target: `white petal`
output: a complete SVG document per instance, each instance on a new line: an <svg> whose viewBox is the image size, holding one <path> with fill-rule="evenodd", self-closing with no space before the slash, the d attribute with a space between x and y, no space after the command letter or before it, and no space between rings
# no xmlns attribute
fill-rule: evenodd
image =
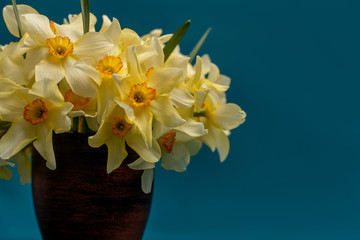
<svg viewBox="0 0 360 240"><path fill-rule="evenodd" d="M211 63L210 68L210 72L208 78L210 81L215 83L219 77L220 76L220 72L218 67L215 64Z"/></svg>
<svg viewBox="0 0 360 240"><path fill-rule="evenodd" d="M137 57L135 52L135 48L136 47L132 46L128 48L127 49L126 54L127 60L127 64L128 72L130 75L129 79L130 83L130 85L134 85L135 84L144 82L144 81L140 73L140 68Z"/></svg>
<svg viewBox="0 0 360 240"><path fill-rule="evenodd" d="M96 97L97 87L96 83L91 79L83 69L82 66L78 67L77 64L76 60L72 58L67 58L65 62L64 63L65 73L65 77L73 92L78 95L85 97L95 98Z"/></svg>
<svg viewBox="0 0 360 240"><path fill-rule="evenodd" d="M148 86L156 89L156 91L157 95L158 95L171 92L177 84L181 79L182 74L182 70L178 68L155 68L151 73L149 78L148 81Z"/></svg>
<svg viewBox="0 0 360 240"><path fill-rule="evenodd" d="M112 40L114 44L116 44L120 42L121 30L120 24L118 20L115 18L114 17L112 23L108 27L104 33L104 34Z"/></svg>
<svg viewBox="0 0 360 240"><path fill-rule="evenodd" d="M129 164L128 163L129 168L133 169L134 170L140 170L151 169L155 168L155 164L154 163L150 163L146 161L141 158L138 158L137 160Z"/></svg>
<svg viewBox="0 0 360 240"><path fill-rule="evenodd" d="M119 167L128 154L125 148L125 140L120 138L119 136L114 136L110 138L106 141L106 143L108 150L107 170L107 173L111 173L111 172Z"/></svg>
<svg viewBox="0 0 360 240"><path fill-rule="evenodd" d="M145 169L143 173L141 179L141 183L143 192L147 194L151 192L153 183L154 174L154 170L152 169Z"/></svg>
<svg viewBox="0 0 360 240"><path fill-rule="evenodd" d="M109 27L111 25L111 21L108 16L104 15L102 16L103 22L101 29L100 28L99 32L105 32Z"/></svg>
<svg viewBox="0 0 360 240"><path fill-rule="evenodd" d="M163 135L170 130L171 130L171 127L167 127L155 119L153 121L153 131L152 133L154 138L157 139Z"/></svg>
<svg viewBox="0 0 360 240"><path fill-rule="evenodd" d="M34 146L42 157L47 161L46 165L49 169L53 170L56 169L56 164L52 138L52 129L48 126L46 124L42 124L38 129L39 130L38 135L39 135L37 140L35 140L33 144Z"/></svg>
<svg viewBox="0 0 360 240"><path fill-rule="evenodd" d="M106 141L108 139L113 136L112 131L112 129L110 124L106 123L103 122L100 126L98 130L94 136L90 136L88 139L88 142L89 146L96 148L97 148L103 145Z"/></svg>
<svg viewBox="0 0 360 240"><path fill-rule="evenodd" d="M134 121L135 125L139 128L139 130L145 141L145 142L149 149L150 148L152 143L152 123L153 115L146 107L143 109L134 109L135 117Z"/></svg>
<svg viewBox="0 0 360 240"><path fill-rule="evenodd" d="M152 37L150 41L150 45L155 49L158 54L156 57L152 58L152 64L151 64L154 68L163 66L164 62L164 57L163 48L160 43L158 38L154 37Z"/></svg>
<svg viewBox="0 0 360 240"><path fill-rule="evenodd" d="M71 127L71 121L69 117L68 118L68 114L74 106L70 103L68 102L62 103L64 104L53 106L47 110L49 111L48 112L46 116L46 124L50 126L55 132L56 133L61 133L65 132L70 131Z"/></svg>
<svg viewBox="0 0 360 240"><path fill-rule="evenodd" d="M198 84L196 83L200 82L202 75L202 61L201 57L197 56L196 61L195 70L195 74L193 80L193 84Z"/></svg>
<svg viewBox="0 0 360 240"><path fill-rule="evenodd" d="M215 125L220 128L225 130L229 130L233 129L237 127L245 121L246 114L238 105L230 103L226 104L224 104L219 106L216 110L211 113L211 118Z"/></svg>
<svg viewBox="0 0 360 240"><path fill-rule="evenodd" d="M29 94L31 94L46 98L58 104L60 104L65 101L64 100L63 96L59 90L57 83L55 80L47 78L42 78L42 79L34 83L32 87L29 91Z"/></svg>
<svg viewBox="0 0 360 240"><path fill-rule="evenodd" d="M186 168L190 161L190 155L188 150L184 144L175 142L173 149L171 153L163 152L161 163L161 165L164 169L169 170L173 170L178 172L182 172L186 170Z"/></svg>
<svg viewBox="0 0 360 240"><path fill-rule="evenodd" d="M205 100L208 95L210 90L209 89L206 89L202 90L196 90L195 95L195 106L198 111L200 110Z"/></svg>
<svg viewBox="0 0 360 240"><path fill-rule="evenodd" d="M11 122L23 116L24 111L24 107L28 104L29 100L25 94L21 91L20 90L16 90L10 93L0 93L0 115L2 120Z"/></svg>
<svg viewBox="0 0 360 240"><path fill-rule="evenodd" d="M191 94L186 91L182 89L176 88L175 88L171 91L170 95L170 99L175 108L180 109L187 109L193 107L195 100L195 99Z"/></svg>
<svg viewBox="0 0 360 240"><path fill-rule="evenodd" d="M17 58L15 62L13 58L3 58L0 67L0 72L2 76L2 77L14 80L17 84L22 85L26 85L28 84L28 80L26 75L24 72L24 65L25 60L21 57L20 56L18 60Z"/></svg>
<svg viewBox="0 0 360 240"><path fill-rule="evenodd" d="M83 35L83 32L75 29L64 26L57 24L55 24L56 31L56 35L59 36L63 37L67 37L71 40L70 41L74 43L76 41ZM81 28L82 30L82 25Z"/></svg>
<svg viewBox="0 0 360 240"><path fill-rule="evenodd" d="M175 128L175 129L183 132L193 137L199 137L204 135L208 133L207 129L204 128L204 124L201 122L196 121L190 118L185 120L187 121L182 125L178 127Z"/></svg>
<svg viewBox="0 0 360 240"><path fill-rule="evenodd" d="M56 63L51 61L47 59L43 59L45 60L40 61L40 63L35 66L35 74L36 82L45 78L49 78L55 80L57 83L61 81L65 74L64 75L64 70L63 66L59 63Z"/></svg>
<svg viewBox="0 0 360 240"><path fill-rule="evenodd" d="M36 48L28 50L26 54L26 60L25 58L26 63L25 66L28 70L26 71L30 72L32 71L34 75L35 73L35 65L37 65L40 61L45 59L49 57L49 49L46 47L36 47Z"/></svg>
<svg viewBox="0 0 360 240"><path fill-rule="evenodd" d="M115 101L120 107L124 109L126 116L126 121L130 123L133 123L135 119L135 115L134 111L130 106L125 103L122 102L117 99L115 99Z"/></svg>
<svg viewBox="0 0 360 240"><path fill-rule="evenodd" d="M126 142L142 159L151 163L157 162L160 158L161 154L161 151L159 146L157 142L153 137L152 140L152 146L149 150L148 148L140 134L133 134L129 133L125 136Z"/></svg>
<svg viewBox="0 0 360 240"><path fill-rule="evenodd" d="M220 160L222 162L225 160L229 152L229 148L230 148L228 136L222 131L218 129L217 129L213 132L215 133L216 143L216 148L219 154Z"/></svg>
<svg viewBox="0 0 360 240"><path fill-rule="evenodd" d="M189 141L183 143L187 148L189 150L190 156L194 156L195 155L201 150L202 146L202 142L200 140L196 139L193 139Z"/></svg>
<svg viewBox="0 0 360 240"><path fill-rule="evenodd" d="M12 125L4 136L0 140L0 157L4 159L8 159L13 156L29 144L38 137L37 134L37 127L34 127L32 124L21 118L20 120L14 121Z"/></svg>
<svg viewBox="0 0 360 240"><path fill-rule="evenodd" d="M15 16L14 12L13 7L12 5L6 5L3 10L3 14L4 20L8 29L11 34L17 37L19 37L19 33L18 26ZM20 18L22 27L25 33L27 28L26 25L25 20L21 16L29 13L38 14L38 12L33 8L27 5L19 4L17 4L17 8L19 13Z"/></svg>
<svg viewBox="0 0 360 240"><path fill-rule="evenodd" d="M206 54L202 56L202 60L203 62L202 66L203 70L203 74L208 74L210 72L211 64L211 60L209 56L209 55Z"/></svg>
<svg viewBox="0 0 360 240"><path fill-rule="evenodd" d="M210 125L208 129L208 134L205 135L200 137L200 140L204 142L211 150L212 151L214 152L216 148L216 137L214 131L215 128Z"/></svg>
<svg viewBox="0 0 360 240"><path fill-rule="evenodd" d="M150 108L155 118L163 124L168 127L176 127L181 125L185 123L185 120L181 118L179 114L175 109L172 104L169 98L170 97L163 96L159 97L158 97L151 102Z"/></svg>
<svg viewBox="0 0 360 240"><path fill-rule="evenodd" d="M56 36L52 31L50 27L49 19L45 16L38 14L27 14L23 15L25 19L27 27L27 31L31 37L35 38L36 39L42 43L46 43L47 39L56 37Z"/></svg>
<svg viewBox="0 0 360 240"><path fill-rule="evenodd" d="M74 45L74 50L73 54L77 57L81 58L83 57L98 58L100 59L107 55L107 52L111 51L111 49L115 46L111 43L111 39L100 33L94 32L88 32L79 39Z"/></svg>

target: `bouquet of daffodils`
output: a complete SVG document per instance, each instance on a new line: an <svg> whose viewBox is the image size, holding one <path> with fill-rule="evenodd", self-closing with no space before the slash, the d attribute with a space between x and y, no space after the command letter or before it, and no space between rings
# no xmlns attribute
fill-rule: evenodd
<svg viewBox="0 0 360 240"><path fill-rule="evenodd" d="M137 160L129 164L130 168L144 171L142 177L143 192L150 193L153 179L153 170L157 161L165 169L180 172L185 171L190 161L190 157L198 153L204 143L213 151L217 150L221 161L225 160L229 151L229 132L244 122L246 114L238 105L226 102L225 94L230 84L230 79L221 74L217 66L212 63L208 55L195 56L205 38L205 34L188 57L180 52L178 44L191 22L186 22L174 34L162 35L162 31L157 29L142 37L132 30L127 28L122 29L117 19L104 16L100 31L95 30L96 17L88 11L86 1L82 2L82 12L78 15L69 15L63 24L56 23L27 5L17 5L13 3L3 8L3 17L10 33L19 38L19 42L13 42L0 47L0 179L12 179L11 167L16 165L23 184L30 181L30 169L31 145L43 156L49 169L56 169L56 161L52 141L53 132L57 134L68 132L90 133L88 140L89 146L96 148L106 144L108 150L107 171L109 173L118 168L127 156L126 144L140 156ZM195 65L190 63L196 59Z"/></svg>

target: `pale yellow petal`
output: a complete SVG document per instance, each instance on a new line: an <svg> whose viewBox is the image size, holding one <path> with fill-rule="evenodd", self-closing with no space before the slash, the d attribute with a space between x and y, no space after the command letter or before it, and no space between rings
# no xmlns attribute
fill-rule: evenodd
<svg viewBox="0 0 360 240"><path fill-rule="evenodd" d="M204 124L201 122L195 121L194 119L188 118L184 124L180 126L175 128L176 130L181 131L193 137L199 137L204 135L208 133L207 129L205 129Z"/></svg>
<svg viewBox="0 0 360 240"><path fill-rule="evenodd" d="M214 124L218 127L225 130L229 130L233 129L237 127L244 122L246 117L246 113L237 105L232 103L227 103L229 104L224 104L219 106L216 110L211 113L211 119Z"/></svg>
<svg viewBox="0 0 360 240"><path fill-rule="evenodd" d="M52 38L56 36L52 31L50 27L49 19L45 16L38 14L26 14L24 15L23 15L25 19L27 28L27 31L32 38L34 38L40 42L45 44L47 39Z"/></svg>
<svg viewBox="0 0 360 240"><path fill-rule="evenodd" d="M152 124L153 114L149 111L147 107L144 107L140 109L134 109L135 117L134 122L137 127L138 127L141 134L148 148L151 148L152 140Z"/></svg>
<svg viewBox="0 0 360 240"><path fill-rule="evenodd" d="M155 118L163 124L168 127L176 127L181 125L185 123L187 121L183 120L177 111L176 111L171 102L169 98L165 96L161 96L152 101L150 107L151 111L154 115Z"/></svg>
<svg viewBox="0 0 360 240"><path fill-rule="evenodd" d="M56 132L54 133L62 133L70 131L71 127L71 121L69 117L68 118L68 113L72 110L73 106L70 102L66 102L59 105L54 105L50 107L52 108L49 107L45 122L49 126ZM46 102L46 104L50 105L51 104ZM46 101L48 100L43 100Z"/></svg>
<svg viewBox="0 0 360 240"><path fill-rule="evenodd" d="M155 68L151 73L149 78L148 81L148 86L153 88L156 89L156 94L159 95L171 92L177 84L178 82L182 80L181 78L183 70L178 68Z"/></svg>
<svg viewBox="0 0 360 240"><path fill-rule="evenodd" d="M56 169L56 164L52 138L52 128L45 124L41 124L38 129L38 139L34 141L33 145L42 157L47 161L46 164L47 167L52 170Z"/></svg>
<svg viewBox="0 0 360 240"><path fill-rule="evenodd" d="M99 59L99 60L107 55L107 53L113 49L114 45L111 41L112 40L103 34L96 32L88 32L79 39L74 45L74 53L73 51L74 56L79 57L77 58L87 57Z"/></svg>
<svg viewBox="0 0 360 240"><path fill-rule="evenodd" d="M228 136L222 131L218 129L216 129L215 128L214 133L216 140L216 148L219 154L220 160L222 162L226 159L227 155L228 155L230 146Z"/></svg>
<svg viewBox="0 0 360 240"><path fill-rule="evenodd" d="M37 95L38 96L49 99L55 103L60 104L64 102L64 98L59 89L56 81L52 79L48 78L42 78L42 79L34 83L29 91L29 94Z"/></svg>
<svg viewBox="0 0 360 240"><path fill-rule="evenodd" d="M120 137L115 135L105 141L108 149L107 172L107 173L111 173L111 172L119 167L128 154L125 148L125 140L120 138Z"/></svg>
<svg viewBox="0 0 360 240"><path fill-rule="evenodd" d="M11 34L17 37L19 37L19 31L17 22L15 17L14 10L12 5L8 5L3 8L3 15L5 23L8 29ZM38 14L38 12L33 8L27 5L19 4L17 4L17 8L19 13L20 18L22 27L25 33L27 28L26 25L25 20L21 16L29 13Z"/></svg>
<svg viewBox="0 0 360 240"><path fill-rule="evenodd" d="M195 102L195 98L188 92L182 89L178 88L174 88L171 92L170 95L170 99L175 108L180 109L187 109L192 108Z"/></svg>
<svg viewBox="0 0 360 240"><path fill-rule="evenodd" d="M151 163L157 162L160 158L161 154L161 151L159 146L157 142L153 137L152 140L152 146L149 150L145 142L140 134L130 134L128 133L125 137L126 143L144 160Z"/></svg>
<svg viewBox="0 0 360 240"><path fill-rule="evenodd" d="M35 75L36 81L39 81L45 78L49 78L55 80L57 83L60 82L65 75L64 69L61 63L56 62L56 63L51 61L47 59L45 59L39 62L35 67Z"/></svg>
<svg viewBox="0 0 360 240"><path fill-rule="evenodd" d="M141 184L143 192L146 194L150 193L152 189L154 174L154 170L152 169L145 169L143 173L141 179Z"/></svg>
<svg viewBox="0 0 360 240"><path fill-rule="evenodd" d="M32 125L32 124L21 118L20 120L14 121L12 125L5 135L4 134L0 140L0 157L4 159L8 159L13 156L20 151L38 137L37 127Z"/></svg>
<svg viewBox="0 0 360 240"><path fill-rule="evenodd" d="M133 162L129 164L128 163L129 168L133 169L134 170L140 170L151 169L155 168L155 164L154 163L150 163L146 161L141 158L139 158Z"/></svg>
<svg viewBox="0 0 360 240"><path fill-rule="evenodd" d="M173 170L178 172L182 172L186 170L186 168L190 161L190 155L188 150L185 145L181 143L175 142L173 149L171 153L168 153L164 151L162 152L162 156L161 165L164 169L169 170Z"/></svg>
<svg viewBox="0 0 360 240"><path fill-rule="evenodd" d="M183 143L187 148L189 150L190 156L194 156L195 155L201 150L202 146L202 142L200 140L196 139L193 139L189 141Z"/></svg>
<svg viewBox="0 0 360 240"><path fill-rule="evenodd" d="M195 95L195 106L198 111L200 110L205 100L208 95L210 90L209 89L206 89L202 90L196 90Z"/></svg>

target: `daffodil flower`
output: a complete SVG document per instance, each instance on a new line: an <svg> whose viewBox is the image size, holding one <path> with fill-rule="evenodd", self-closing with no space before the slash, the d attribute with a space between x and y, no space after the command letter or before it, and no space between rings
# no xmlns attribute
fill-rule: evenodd
<svg viewBox="0 0 360 240"><path fill-rule="evenodd" d="M186 123L184 121L176 110L170 100L169 95L179 80L181 82L182 69L171 67L158 67L146 69L146 72L143 72L139 64L135 51L135 47L132 46L127 49L127 61L128 77L121 81L120 92L121 102L131 107L127 109L130 115L131 114L135 116L134 123L138 127L146 142L147 146L151 147L152 137L152 121L153 117L168 127L176 127Z"/></svg>
<svg viewBox="0 0 360 240"><path fill-rule="evenodd" d="M52 132L61 133L69 131L71 127L71 123L70 119L67 115L74 106L70 103L64 102L63 96L58 89L56 81L49 79L44 79L35 83L30 90L0 78L0 84L9 90L14 89L13 91L4 92L0 92L0 116L3 121L12 122L12 125L0 140L0 158L9 159L20 151L25 147L32 142L34 146L47 162L47 166L51 169L56 169L55 157L52 144Z"/></svg>
<svg viewBox="0 0 360 240"><path fill-rule="evenodd" d="M226 158L228 154L230 146L228 136L231 130L237 127L244 122L246 117L246 113L237 105L232 103L223 103L218 100L220 99L208 97L205 102L202 106L200 111L195 111L194 115L197 119L203 123L208 130L208 134L200 137L200 140L204 142L213 151L217 150L219 154L220 160L222 163Z"/></svg>
<svg viewBox="0 0 360 240"><path fill-rule="evenodd" d="M152 139L152 146L149 150L140 134L138 129L127 115L124 109L113 103L107 109L101 124L97 132L94 136L89 137L89 145L92 147L99 147L104 144L106 144L108 149L108 153L107 172L109 173L118 168L126 157L127 153L125 146L126 144L130 147L144 160L151 163L157 162L160 158L160 148L155 139Z"/></svg>
<svg viewBox="0 0 360 240"><path fill-rule="evenodd" d="M12 167L16 165L15 164L8 161L0 158L0 179L9 180L11 180L13 175L12 172L12 170L8 167Z"/></svg>
<svg viewBox="0 0 360 240"><path fill-rule="evenodd" d="M77 31L54 23L45 16L38 14L23 14L27 24L27 32L20 41L19 47L27 50L27 58L35 65L35 76L36 82L45 78L52 78L58 83L64 78L74 93L84 97L96 97L97 88L101 81L101 77L97 70L90 64L105 56L113 47L110 39L103 34L94 32L89 32L79 38L79 35Z"/></svg>

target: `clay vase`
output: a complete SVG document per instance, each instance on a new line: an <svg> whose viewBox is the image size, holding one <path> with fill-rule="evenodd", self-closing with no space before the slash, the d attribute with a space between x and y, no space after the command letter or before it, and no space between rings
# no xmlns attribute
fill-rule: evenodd
<svg viewBox="0 0 360 240"><path fill-rule="evenodd" d="M137 159L138 155L131 149L127 149L129 155L118 169L107 175L106 171L107 157L107 149L105 145L100 148L92 148L88 146L88 134L67 133L63 134L54 134L53 142L57 166L56 170L49 170L46 166L46 162L35 149L33 149L32 162L32 188L35 211L42 236L44 240L69 239L79 239L134 240L141 239L144 232L150 209L153 194L144 194L141 188L141 178L142 172L129 169L127 164Z"/></svg>

